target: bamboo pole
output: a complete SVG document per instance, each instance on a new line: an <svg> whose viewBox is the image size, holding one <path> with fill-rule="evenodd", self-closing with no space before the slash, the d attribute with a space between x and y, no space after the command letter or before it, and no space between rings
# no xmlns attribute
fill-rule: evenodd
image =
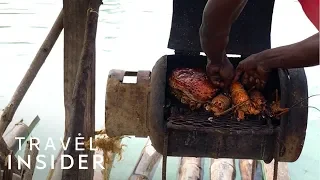
<svg viewBox="0 0 320 180"><path fill-rule="evenodd" d="M248 159L240 159L239 162L239 166L241 178L243 180L250 180L259 179L263 179L263 171L261 161L254 160Z"/></svg>
<svg viewBox="0 0 320 180"><path fill-rule="evenodd" d="M98 17L99 8L102 3L102 0L91 0L90 5L90 9L88 9L88 13L87 22L84 39L82 52L76 78L74 89L72 97L70 113L70 123L67 128L68 128L67 137L70 137L70 144L66 150L64 154L68 154L75 160L73 166L69 169L64 169L62 173L62 180L89 180L93 178L92 156L93 154L87 150L83 151L76 151L74 147L75 143L75 137L78 137L79 133L83 135L90 136L92 137L94 134L94 127L88 127L89 124L94 124L94 118L90 114L85 114L86 109L88 108L93 112L94 107L92 103L90 108L87 105L88 99L95 100L91 98L94 97L95 92L88 92L89 77L92 73L94 71L92 67L95 66L95 44L97 27ZM78 161L80 152L82 154L88 154L88 169L79 169L79 163ZM66 167L71 163L68 159L65 163ZM84 121L89 119L91 121Z"/></svg>
<svg viewBox="0 0 320 180"><path fill-rule="evenodd" d="M1 137L12 120L15 113L17 109L28 90L40 69L41 68L50 52L59 36L63 28L63 11L62 9L50 31L42 45L36 55L31 64L24 77L17 88L11 100L7 106L5 108L1 116L0 121L0 135Z"/></svg>
<svg viewBox="0 0 320 180"><path fill-rule="evenodd" d="M253 160L249 159L240 159L239 162L239 166L241 178L243 180L252 180L252 172Z"/></svg>
<svg viewBox="0 0 320 180"><path fill-rule="evenodd" d="M38 144L37 148L33 147L31 151L30 146L30 141L27 141L27 144L25 149L24 160L27 162L29 162L30 159L30 169L26 166L24 165L22 169L22 174L21 176L22 180L32 180L34 171L35 170L36 162L36 158L38 154L39 150L38 151L39 145L38 143L37 146ZM32 139L34 144L38 142L37 141L36 139Z"/></svg>
<svg viewBox="0 0 320 180"><path fill-rule="evenodd" d="M236 171L235 168L235 163L234 159L227 159L221 158L219 159L211 159L210 174L210 180L234 180L235 178Z"/></svg>
<svg viewBox="0 0 320 180"><path fill-rule="evenodd" d="M279 180L288 180L290 179L288 169L288 164L285 162L279 162L278 167L278 176L277 176ZM266 179L264 180L273 180L274 164L274 159L272 162L268 164L264 163L263 163Z"/></svg>
<svg viewBox="0 0 320 180"><path fill-rule="evenodd" d="M178 180L202 180L203 178L203 163L204 163L202 158L190 157L182 157L180 161L180 166L178 172Z"/></svg>
<svg viewBox="0 0 320 180"><path fill-rule="evenodd" d="M21 144L23 144L26 139L27 139L29 135L32 131L36 125L40 120L40 119L37 115L35 118L30 125L31 126L27 126L24 122L23 124L23 120L22 120L14 125L12 128L6 130L3 136L3 138L7 145L9 149L13 151L14 153L15 154L19 149L20 151L18 144L19 146L19 140L16 139L16 137L22 137L26 138L21 140Z"/></svg>
<svg viewBox="0 0 320 180"><path fill-rule="evenodd" d="M130 177L129 176L129 180L137 180L143 178L141 177L146 178L150 180L152 179L157 168L162 157L162 155L156 151L152 145L151 141L148 137L148 139L142 151L138 160Z"/></svg>

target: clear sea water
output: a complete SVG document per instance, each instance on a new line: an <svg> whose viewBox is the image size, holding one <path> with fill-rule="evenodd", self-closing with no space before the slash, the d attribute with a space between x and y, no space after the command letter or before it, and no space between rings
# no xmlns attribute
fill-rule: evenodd
<svg viewBox="0 0 320 180"><path fill-rule="evenodd" d="M156 60L163 55L173 53L167 47L171 23L172 0L104 0L104 5L101 6L99 20L97 37L96 96L96 129L102 129L104 125L104 106L107 75L110 69L139 70L151 70ZM0 108L4 108L7 104L24 75L62 7L62 0L0 0L0 78L1 82L0 95ZM57 42L14 116L14 123L22 119L28 124L38 114L41 120L36 129L32 132L32 136L40 138L42 148L40 153L46 155L57 154L59 147L59 138L63 137L64 125L63 80L63 32ZM272 47L282 46L302 40L317 32L316 28L308 21L299 4L296 0L276 0L272 28ZM320 180L319 130L320 126L320 112L310 108L307 133L304 149L298 161L288 164L291 180ZM123 141L127 146L124 153L123 160L115 163L111 173L111 180L123 180L129 177L147 139L131 138ZM320 93L318 76L320 75L319 67L306 68L310 95ZM168 179L175 179L177 174L178 158L170 157L168 167ZM34 180L40 180L46 179L48 168L35 171ZM48 149L46 152L43 148L49 136L53 138L57 150ZM320 108L319 96L309 99L309 105ZM161 180L161 162L153 179ZM205 164L205 179L209 179L209 171L208 160ZM24 152L19 152L20 156Z"/></svg>

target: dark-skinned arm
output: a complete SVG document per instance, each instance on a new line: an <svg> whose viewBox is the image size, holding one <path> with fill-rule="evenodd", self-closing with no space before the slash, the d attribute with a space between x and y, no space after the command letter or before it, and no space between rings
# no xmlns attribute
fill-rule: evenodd
<svg viewBox="0 0 320 180"><path fill-rule="evenodd" d="M293 44L272 49L266 50L260 53L256 54L257 57L252 57L253 59L257 59L257 62L260 62L262 67L267 67L268 69L277 68L284 68L288 69L293 68L299 68L308 67L312 66L319 65L319 33L316 34L302 41Z"/></svg>
<svg viewBox="0 0 320 180"><path fill-rule="evenodd" d="M201 44L203 50L212 64L220 64L225 58L226 54L225 49L228 43L229 39L229 34L233 23L238 17L240 13L241 13L247 2L247 0L208 0L203 13L202 23L199 31Z"/></svg>

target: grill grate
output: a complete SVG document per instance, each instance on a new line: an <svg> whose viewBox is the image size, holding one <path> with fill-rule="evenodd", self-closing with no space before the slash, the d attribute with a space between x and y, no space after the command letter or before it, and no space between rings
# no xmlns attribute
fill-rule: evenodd
<svg viewBox="0 0 320 180"><path fill-rule="evenodd" d="M270 119L255 116L253 117L248 117L242 121L237 121L233 115L227 115L219 117L214 117L211 113L207 112L182 112L175 107L171 107L171 112L168 118L167 127L168 129L179 130L197 131L210 133L214 133L234 135L273 135L275 127L270 123Z"/></svg>

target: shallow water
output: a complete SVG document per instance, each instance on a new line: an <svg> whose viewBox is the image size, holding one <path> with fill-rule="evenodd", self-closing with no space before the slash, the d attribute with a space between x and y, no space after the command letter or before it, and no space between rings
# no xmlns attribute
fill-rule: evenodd
<svg viewBox="0 0 320 180"><path fill-rule="evenodd" d="M100 13L97 36L96 99L96 129L102 129L104 125L104 109L105 91L107 76L110 69L140 70L145 69L150 70L158 58L173 51L166 48L170 30L172 7L172 0L105 0L100 9ZM0 0L0 76L2 84L0 90L0 107L4 109L29 66L38 49L49 31L62 6L62 0ZM56 148L59 149L59 138L63 136L64 126L63 81L63 32L57 42L14 116L14 123L23 118L27 125L37 114L42 120L33 132L32 136L40 138L41 142L40 148L45 146L48 137L53 138ZM275 4L274 16L272 28L272 46L275 47L296 42L314 34L316 30L306 17L297 2L292 0L278 0ZM306 179L315 180L320 179L319 171L320 167L319 143L320 113L310 108L307 135L304 148L299 160L289 164L289 168L291 179L296 180ZM126 180L131 173L135 164L146 141L145 139L132 138L123 140L126 146L122 161L116 162L110 176L112 180ZM319 74L319 67L306 68L310 95L320 93L319 84L316 79ZM170 157L168 161L168 179L175 179L177 172L178 158ZM34 180L41 180L45 178L49 167L43 170L36 170ZM310 106L320 107L319 97L309 99ZM46 151L42 148L40 154L49 155L58 153L50 148ZM153 179L161 179L161 162ZM208 161L206 162L204 179L208 179Z"/></svg>

